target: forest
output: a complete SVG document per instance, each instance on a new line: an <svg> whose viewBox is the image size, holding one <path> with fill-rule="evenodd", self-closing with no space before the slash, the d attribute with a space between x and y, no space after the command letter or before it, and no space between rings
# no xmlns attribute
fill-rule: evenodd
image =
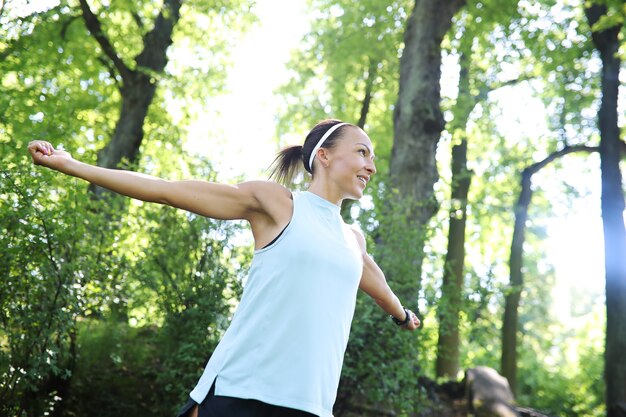
<svg viewBox="0 0 626 417"><path fill-rule="evenodd" d="M274 91L272 154L286 144L301 143L309 129L322 119L337 118L361 126L375 144L377 171L361 200L344 203L341 213L347 223L357 223L367 235L369 252L382 268L391 287L419 315L423 326L416 332L401 332L371 299L359 293L333 415L337 416L444 416L473 415L626 416L626 240L623 172L626 152L626 71L626 0L305 0L303 8L311 23L285 63L288 75ZM81 160L101 167L130 169L163 178L225 181L218 154L192 152L193 129L210 108L213 120L221 118L215 103L227 93L235 47L260 23L259 3L269 3L280 14L281 0L0 0L0 416L174 416L187 398L236 309L254 251L247 223L210 219L170 207L123 198L104 189L32 164L26 147L32 139L46 139ZM582 278L602 289L600 293L559 285L556 268L547 255L550 222L576 210L582 202L601 213L602 270ZM471 369L497 370L514 396L508 414L485 409L465 395ZM245 139L210 131L198 140L208 149ZM595 244L582 238L572 244L584 249L568 257L585 257ZM571 291L568 304L556 303L557 293ZM300 174L293 188L305 188L310 177ZM569 222L563 227L575 234L585 225ZM249 114L239 114L236 120L246 125Z"/></svg>

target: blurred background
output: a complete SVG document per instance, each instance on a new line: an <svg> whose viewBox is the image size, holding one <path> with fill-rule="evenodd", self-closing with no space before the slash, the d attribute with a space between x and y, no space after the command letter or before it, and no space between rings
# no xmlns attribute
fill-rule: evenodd
<svg viewBox="0 0 626 417"><path fill-rule="evenodd" d="M488 365L506 377L518 403L559 416L618 416L626 395L626 247L622 174L624 154L624 1L542 0L421 0L417 1L279 0L0 0L0 416L173 416L186 399L234 313L252 256L252 237L246 223L216 221L162 206L125 199L81 181L31 165L26 146L30 140L45 139L83 161L106 167L131 169L170 179L196 178L230 183L266 177L275 153L284 145L302 143L307 132L321 119L338 118L360 125L375 143L377 172L361 201L345 203L341 212L347 222L357 222L368 235L370 251L405 304L419 313L424 327L416 333L399 332L370 298L359 296L334 416L410 416L455 415L454 407L433 387L461 381L467 369ZM305 187L309 178L301 174L293 188Z"/></svg>

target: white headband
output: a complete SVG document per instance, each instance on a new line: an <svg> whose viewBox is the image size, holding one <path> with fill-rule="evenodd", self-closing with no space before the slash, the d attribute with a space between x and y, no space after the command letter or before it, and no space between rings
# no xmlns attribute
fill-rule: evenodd
<svg viewBox="0 0 626 417"><path fill-rule="evenodd" d="M325 133L313 149L313 150L310 157L309 164L309 168L311 172L312 170L312 164L314 159L316 155L316 153L323 144L325 141L335 130L344 125L348 125L350 123L339 123L334 125L329 129Z"/></svg>

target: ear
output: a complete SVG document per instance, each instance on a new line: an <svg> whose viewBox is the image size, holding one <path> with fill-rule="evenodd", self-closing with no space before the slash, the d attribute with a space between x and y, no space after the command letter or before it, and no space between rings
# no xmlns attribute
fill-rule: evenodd
<svg viewBox="0 0 626 417"><path fill-rule="evenodd" d="M328 149L324 148L319 148L317 152L316 159L318 159L320 162L324 167L328 167L328 166L330 162L330 153Z"/></svg>

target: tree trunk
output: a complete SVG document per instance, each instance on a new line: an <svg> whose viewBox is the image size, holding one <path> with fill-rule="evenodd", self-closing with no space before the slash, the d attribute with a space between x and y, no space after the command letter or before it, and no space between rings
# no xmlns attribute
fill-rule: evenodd
<svg viewBox="0 0 626 417"><path fill-rule="evenodd" d="M525 227L528 216L528 210L532 196L532 175L556 159L573 152L596 152L598 148L579 145L564 148L549 155L541 161L531 165L524 169L521 175L521 190L514 210L515 218L509 263L510 277L509 287L505 295L505 306L502 331L501 374L508 379L512 392L516 393L517 349L518 315L518 311L523 285L523 247L525 239Z"/></svg>
<svg viewBox="0 0 626 417"><path fill-rule="evenodd" d="M465 0L417 0L407 23L404 38L404 49L400 63L400 78L398 100L394 109L394 134L389 171L391 182L392 195L405 218L396 220L400 225L390 227L408 227L419 236L408 246L403 242L398 242L402 247L388 248L388 252L400 254L410 263L410 275L418 277L417 287L419 287L424 247L423 230L437 208L433 187L438 177L436 161L436 151L440 136L445 124L441 110L441 42L452 24L452 19L458 10L465 4ZM395 219L399 213L390 213ZM402 297L409 297L409 294L398 294Z"/></svg>
<svg viewBox="0 0 626 417"><path fill-rule="evenodd" d="M405 31L405 45L400 62L399 96L394 111L394 140L390 164L390 174L394 188L398 190L401 197L413 202L412 221L416 227L423 227L432 216L436 207L433 186L438 178L436 163L436 147L445 124L440 107L441 48L442 39L451 26L453 16L465 4L465 0L416 0Z"/></svg>
<svg viewBox="0 0 626 417"><path fill-rule="evenodd" d="M363 99L361 103L361 108L359 120L357 125L362 129L364 129L368 114L373 94L374 84L376 77L376 69L379 61L371 59L370 62L367 73L365 75L365 90ZM351 224L352 220L351 209L355 201L356 200L347 199L342 201L341 212L342 218Z"/></svg>
<svg viewBox="0 0 626 417"><path fill-rule="evenodd" d="M455 116L452 123L453 140L457 140L456 135L459 131L463 137L460 143L453 146L452 153L452 174L448 240L441 293L441 300L438 307L439 325L436 370L437 377L456 379L459 371L459 353L460 349L459 326L459 315L463 298L463 276L465 252L465 239L467 202L471 179L471 173L467 167L467 141L465 135L467 122L476 101L470 92L469 67L470 63L466 54L462 54L460 60L459 94L455 108Z"/></svg>
<svg viewBox="0 0 626 417"><path fill-rule="evenodd" d="M368 114L373 94L374 84L376 78L377 72L378 60L370 59L368 70L365 81L366 81L365 88L364 97L362 103L358 125L360 127L364 129Z"/></svg>
<svg viewBox="0 0 626 417"><path fill-rule="evenodd" d="M109 142L98 154L98 165L107 168L117 168L124 158L129 164L136 161L141 143L144 137L143 124L156 90L156 84L148 75L136 72L131 79L126 81L122 89L122 99L120 116L117 122L113 136Z"/></svg>
<svg viewBox="0 0 626 417"><path fill-rule="evenodd" d="M143 125L150 105L152 101L156 90L157 82L154 74L162 73L167 63L167 49L172 43L172 32L179 19L182 0L165 0L152 28L143 38L143 50L135 58L136 65L134 69L129 68L119 56L106 36L97 17L91 10L86 0L80 0L81 9L84 21L91 34L100 45L105 55L121 78L123 84L120 89L122 99L120 117L117 122L113 137L109 142L98 154L98 165L107 168L117 168L124 159L130 163L135 162L144 136ZM107 191L99 187L90 187L97 197L102 196Z"/></svg>
<svg viewBox="0 0 626 417"><path fill-rule="evenodd" d="M626 416L626 335L626 232L624 224L624 210L625 206L621 172L619 167L621 147L617 114L620 62L618 53L621 24L613 27L592 33L593 41L600 54L603 65L602 72L602 100L598 116L599 128L601 137L600 142L601 178L602 184L601 201L604 235L606 282L606 312L607 316L605 354L605 363L606 401L607 417ZM607 11L607 6L594 5L584 10L591 28Z"/></svg>
<svg viewBox="0 0 626 417"><path fill-rule="evenodd" d="M461 143L454 146L452 152L452 183L451 204L449 220L449 232L443 280L441 301L439 305L439 328L436 373L438 377L456 378L459 370L459 353L460 349L459 326L459 315L461 307L463 290L464 251L467 203L472 173L467 169L467 143L465 132L470 115L476 105L487 98L490 91L522 81L525 77L491 85L484 84L475 95L471 93L470 84L471 49L474 39L466 36L461 41L461 47L462 53L460 57L459 93L454 108L454 117L449 130L453 136L453 141L459 142L458 134L462 135Z"/></svg>
<svg viewBox="0 0 626 417"><path fill-rule="evenodd" d="M467 168L467 141L463 139L462 143L453 147L452 170L453 174L452 187L452 197L449 221L449 232L440 303L438 308L439 326L436 371L437 376L456 379L459 371L459 353L460 349L459 326L459 315L463 299L463 277L465 250L465 238L467 203L467 197L470 185L470 174Z"/></svg>
<svg viewBox="0 0 626 417"><path fill-rule="evenodd" d="M117 82L121 78L120 92L121 96L121 108L112 139L98 152L97 165L105 168L118 169L123 161L130 165L136 162L144 135L143 128L147 113L155 95L158 74L162 74L167 63L167 50L172 43L172 35L174 28L180 17L180 10L183 0L164 0L159 13L155 19L152 29L143 35L143 49L134 59L135 63L134 68L129 67L119 55L105 33L98 17L90 8L87 0L79 0L84 22L91 35L98 43L104 55L101 60L108 65L112 78ZM117 303L110 306L115 316L122 320L127 320L127 303ZM113 195L107 189L91 184L89 189L97 199Z"/></svg>
<svg viewBox="0 0 626 417"><path fill-rule="evenodd" d="M532 196L531 179L532 173L531 169L525 168L521 176L521 190L514 210L515 216L514 229L509 260L510 276L510 283L505 295L505 307L502 330L501 374L508 380L512 392L516 394L517 346L518 316L518 310L523 282L522 268L523 264L523 248L525 237L525 226L528 216L528 209Z"/></svg>

